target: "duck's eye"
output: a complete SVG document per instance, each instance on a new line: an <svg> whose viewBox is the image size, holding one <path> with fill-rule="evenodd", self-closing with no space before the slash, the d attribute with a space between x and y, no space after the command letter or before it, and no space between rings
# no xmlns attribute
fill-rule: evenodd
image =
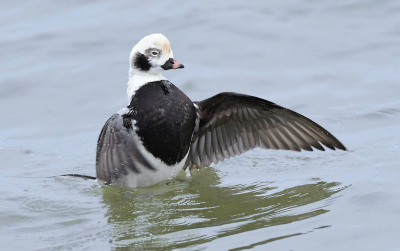
<svg viewBox="0 0 400 251"><path fill-rule="evenodd" d="M152 54L153 56L157 56L158 54L158 52L157 51L153 51Z"/></svg>

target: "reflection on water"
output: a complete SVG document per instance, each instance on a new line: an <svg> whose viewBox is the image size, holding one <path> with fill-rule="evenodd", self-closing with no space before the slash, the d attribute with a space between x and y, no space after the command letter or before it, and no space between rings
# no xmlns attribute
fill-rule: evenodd
<svg viewBox="0 0 400 251"><path fill-rule="evenodd" d="M221 187L217 169L211 168L201 169L201 174L195 178L184 180L179 180L148 188L135 189L108 187L104 188L103 201L108 209L108 222L113 225L112 242L115 247L132 247L146 250L151 249L179 248L206 243L213 239L266 227L290 223L323 214L329 211L323 208L333 201L324 200L322 205L312 205L312 203L319 202L330 197L345 188L336 182L328 182L317 181L313 183L296 186L281 190L272 183L267 182L250 185L241 185L229 187Z"/></svg>

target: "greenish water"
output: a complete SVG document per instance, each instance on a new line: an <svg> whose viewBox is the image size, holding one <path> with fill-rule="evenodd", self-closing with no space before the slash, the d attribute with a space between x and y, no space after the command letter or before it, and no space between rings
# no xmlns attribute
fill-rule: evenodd
<svg viewBox="0 0 400 251"><path fill-rule="evenodd" d="M107 206L107 211L108 222L113 225L113 243L118 247L131 246L129 248L149 250L179 248L207 243L212 240L262 228L285 224L306 219L320 215L330 211L318 206L309 210L296 212L296 208L311 204L329 198L334 201L334 195L345 188L334 182L329 183L320 181L293 187L279 191L274 184L266 182L252 185L220 186L220 179L215 168L203 169L199 177L182 181L178 180L159 186L141 189L106 188L103 195L103 201ZM247 249L247 246L234 248L240 250ZM331 227L329 226L322 226L318 228ZM262 242L266 243L274 239Z"/></svg>

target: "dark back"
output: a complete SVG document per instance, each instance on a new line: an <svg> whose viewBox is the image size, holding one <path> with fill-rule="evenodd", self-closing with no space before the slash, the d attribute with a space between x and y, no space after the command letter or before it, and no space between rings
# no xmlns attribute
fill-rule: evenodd
<svg viewBox="0 0 400 251"><path fill-rule="evenodd" d="M138 89L133 97L128 107L131 111L131 116L135 121L136 132L143 142L145 148L157 158L159 158L165 163L169 165L173 165L181 161L184 157L189 149L192 135L194 130L196 117L196 110L192 102L186 95L170 82L165 80L148 83Z"/></svg>

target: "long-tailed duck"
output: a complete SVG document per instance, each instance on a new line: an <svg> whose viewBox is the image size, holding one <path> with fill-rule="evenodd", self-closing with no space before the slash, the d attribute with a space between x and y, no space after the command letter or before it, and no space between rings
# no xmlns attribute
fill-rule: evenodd
<svg viewBox="0 0 400 251"><path fill-rule="evenodd" d="M163 34L153 34L145 37L132 49L129 60L130 66L127 92L129 101L129 105L110 117L102 129L98 140L96 162L97 177L100 184L129 187L145 187L176 176L182 169L206 167L257 147L268 149L278 149L299 151L303 150L312 151L313 148L324 151L320 143L333 150L337 149L346 150L345 146L325 129L304 116L266 100L242 94L225 92L199 102L192 102L182 91L161 75L164 70L185 68L175 60L168 40Z"/></svg>

